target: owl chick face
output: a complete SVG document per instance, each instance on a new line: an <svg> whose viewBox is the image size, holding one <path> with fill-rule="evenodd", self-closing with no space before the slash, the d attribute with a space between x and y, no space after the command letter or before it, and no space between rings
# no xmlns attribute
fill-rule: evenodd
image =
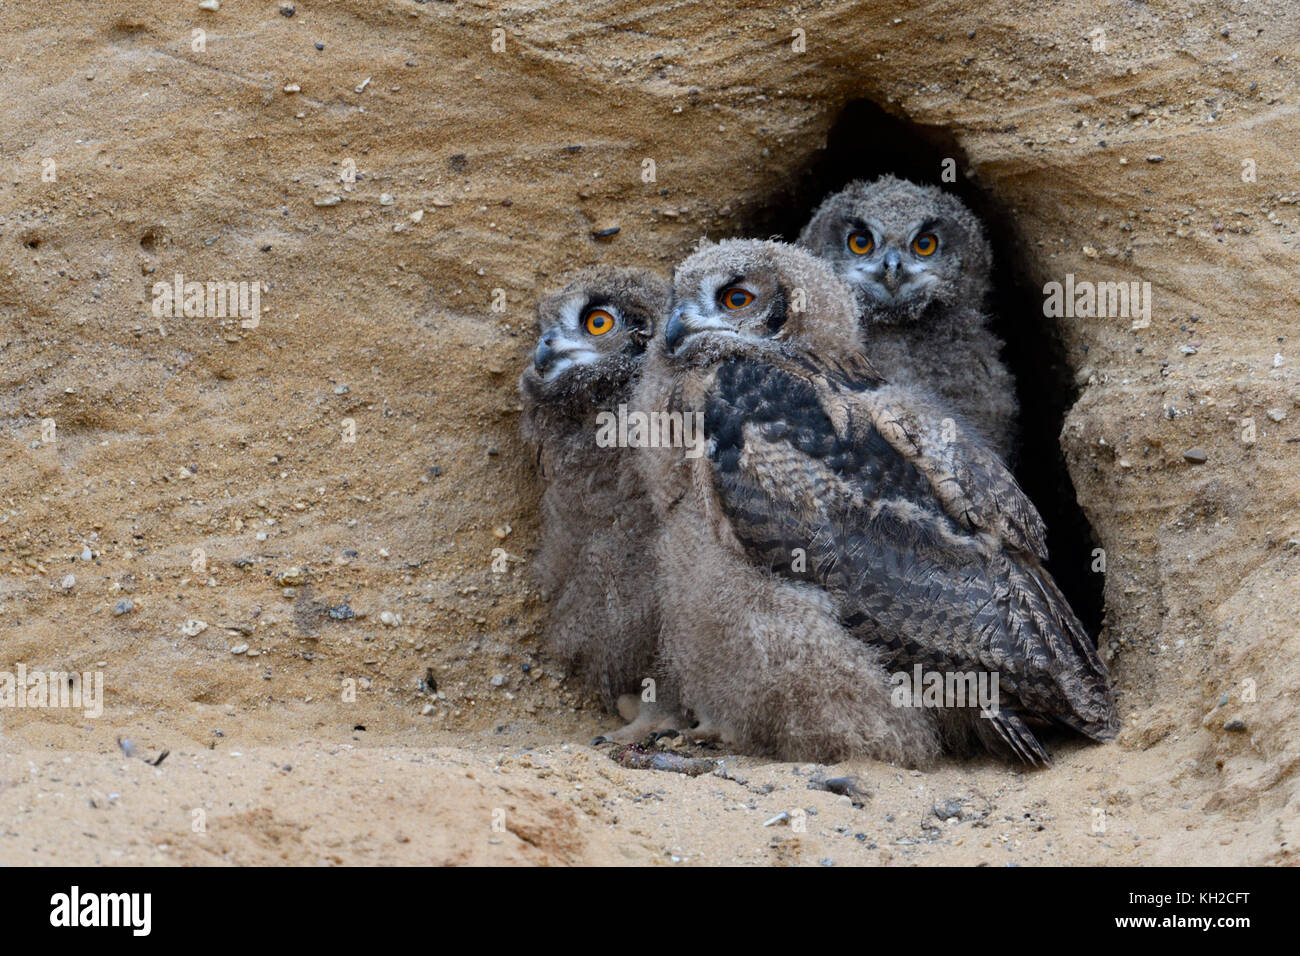
<svg viewBox="0 0 1300 956"><path fill-rule="evenodd" d="M871 183L855 182L823 202L799 237L799 244L826 260L854 290L863 322L908 322L921 318L934 303L947 306L965 299L977 307L987 288L992 253L977 218L954 196L938 189L886 176Z"/></svg>
<svg viewBox="0 0 1300 956"><path fill-rule="evenodd" d="M673 363L704 363L734 354L773 350L808 349L830 357L843 356L861 349L851 289L814 256L791 245L755 240L727 240L716 244L705 244L677 268L674 285L674 307L661 336L661 348Z"/></svg>
<svg viewBox="0 0 1300 956"><path fill-rule="evenodd" d="M529 366L524 370L520 384L523 394L537 403L584 400L591 405L628 390L641 364L647 346L668 307L671 289L663 279L645 271L599 266L579 273L564 289L543 299L538 308L540 335Z"/></svg>

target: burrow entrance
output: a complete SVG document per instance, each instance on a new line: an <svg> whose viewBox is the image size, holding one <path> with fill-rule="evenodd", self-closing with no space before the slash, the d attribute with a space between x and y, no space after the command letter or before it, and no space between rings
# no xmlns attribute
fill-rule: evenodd
<svg viewBox="0 0 1300 956"><path fill-rule="evenodd" d="M1103 575L1091 571L1095 538L1077 500L1058 440L1064 417L1078 395L1073 372L1066 359L1057 325L1042 315L1042 291L1028 282L1022 241L1008 212L991 196L963 177L968 161L952 133L941 127L918 124L893 116L869 100L856 100L846 105L828 136L827 145L787 187L744 224L746 235L779 236L792 242L822 199L855 179L872 179L885 173L949 190L963 200L984 222L994 254L993 295L988 305L994 317L993 328L1006 344L1002 356L1015 377L1020 409L1017 477L1048 525L1049 569L1093 637L1100 631L1103 612ZM942 182L944 159L956 160L957 182Z"/></svg>

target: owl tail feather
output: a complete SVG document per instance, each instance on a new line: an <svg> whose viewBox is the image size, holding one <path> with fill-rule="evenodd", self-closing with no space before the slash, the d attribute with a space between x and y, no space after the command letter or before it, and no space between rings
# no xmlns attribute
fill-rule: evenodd
<svg viewBox="0 0 1300 956"><path fill-rule="evenodd" d="M986 748L997 751L999 741L1009 749L1024 762L1032 766L1051 766L1052 760L1051 755L1017 713L1004 708L995 713L981 715L976 722L977 732Z"/></svg>

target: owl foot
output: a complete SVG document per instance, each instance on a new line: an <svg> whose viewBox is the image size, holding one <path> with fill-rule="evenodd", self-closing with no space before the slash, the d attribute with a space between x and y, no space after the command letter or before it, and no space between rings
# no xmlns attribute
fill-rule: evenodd
<svg viewBox="0 0 1300 956"><path fill-rule="evenodd" d="M592 742L592 747L605 743L620 743L624 744L639 743L648 738L657 740L659 736L677 734L676 728L691 722L677 711L655 703L642 701L634 695L623 695L618 702L618 709L621 715L630 720L627 725L612 732L598 737Z"/></svg>

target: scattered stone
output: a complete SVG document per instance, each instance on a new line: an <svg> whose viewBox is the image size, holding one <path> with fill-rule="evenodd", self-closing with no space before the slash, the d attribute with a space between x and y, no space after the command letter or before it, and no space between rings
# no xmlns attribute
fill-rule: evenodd
<svg viewBox="0 0 1300 956"><path fill-rule="evenodd" d="M395 204L395 197L388 193L381 193L379 201L382 206L390 206Z"/></svg>
<svg viewBox="0 0 1300 956"><path fill-rule="evenodd" d="M129 598L122 598L115 605L112 612L114 616L120 616L132 612L135 608L134 602Z"/></svg>
<svg viewBox="0 0 1300 956"><path fill-rule="evenodd" d="M292 566L279 573L276 577L276 582L283 586L298 586L305 583L306 577L300 568L296 566Z"/></svg>
<svg viewBox="0 0 1300 956"><path fill-rule="evenodd" d="M380 621L385 625L391 627L397 626L401 620L399 615L397 615L390 611L385 611L380 614Z"/></svg>
<svg viewBox="0 0 1300 956"><path fill-rule="evenodd" d="M498 540L503 540L511 534L513 528L508 524L494 528L493 534Z"/></svg>
<svg viewBox="0 0 1300 956"><path fill-rule="evenodd" d="M301 91L301 86L296 83L291 83L283 86L283 92L290 95L300 93Z"/></svg>
<svg viewBox="0 0 1300 956"><path fill-rule="evenodd" d="M83 548L80 557L82 561L87 562L91 561L95 557L92 551L88 546Z"/></svg>
<svg viewBox="0 0 1300 956"><path fill-rule="evenodd" d="M932 812L935 817L942 820L960 820L964 817L963 801L954 797L940 804L935 804L932 808Z"/></svg>
<svg viewBox="0 0 1300 956"><path fill-rule="evenodd" d="M200 0L198 7L203 10L214 12L219 11L220 7L220 3L219 0Z"/></svg>
<svg viewBox="0 0 1300 956"><path fill-rule="evenodd" d="M76 584L76 579L74 574L68 574L62 579L61 584L62 589L66 591L71 590Z"/></svg>
<svg viewBox="0 0 1300 956"><path fill-rule="evenodd" d="M848 797L854 807L862 807L870 794L861 786L856 778L851 776L833 778L815 777L808 783L808 789L826 791Z"/></svg>
<svg viewBox="0 0 1300 956"><path fill-rule="evenodd" d="M425 704L421 710L421 715L427 716L435 712L436 707L432 704Z"/></svg>
<svg viewBox="0 0 1300 956"><path fill-rule="evenodd" d="M348 604L344 603L327 609L327 613L330 618L337 620L349 620L356 616L354 611Z"/></svg>
<svg viewBox="0 0 1300 956"><path fill-rule="evenodd" d="M313 205L317 207L330 207L338 205L343 201L341 196L337 195L332 195L321 199L314 200Z"/></svg>
<svg viewBox="0 0 1300 956"><path fill-rule="evenodd" d="M1183 454L1185 461L1192 464L1202 464L1208 461L1208 453L1202 448L1196 447L1191 449L1186 450Z"/></svg>
<svg viewBox="0 0 1300 956"><path fill-rule="evenodd" d="M411 213L409 217L412 222L417 224L421 222L424 216L424 211L421 209Z"/></svg>
<svg viewBox="0 0 1300 956"><path fill-rule="evenodd" d="M597 239L609 239L616 235L621 231L621 227L615 224L600 225L592 231L593 237Z"/></svg>
<svg viewBox="0 0 1300 956"><path fill-rule="evenodd" d="M1243 732L1247 730L1247 725L1241 718L1235 718L1228 721L1224 724L1224 730L1231 732Z"/></svg>
<svg viewBox="0 0 1300 956"><path fill-rule="evenodd" d="M230 653L237 655L245 654L249 649L249 644L242 644L236 645L230 648Z"/></svg>
<svg viewBox="0 0 1300 956"><path fill-rule="evenodd" d="M501 687L506 683L506 679L505 675L501 673L496 673L490 680L490 684L495 687Z"/></svg>
<svg viewBox="0 0 1300 956"><path fill-rule="evenodd" d="M204 621L197 619L189 619L183 623L181 630L182 634L187 637L194 637L200 634L207 629L209 625Z"/></svg>
<svg viewBox="0 0 1300 956"><path fill-rule="evenodd" d="M296 8L291 4L282 4L279 9L279 14L287 18L292 18L296 12Z"/></svg>
<svg viewBox="0 0 1300 956"><path fill-rule="evenodd" d="M1281 422L1287 417L1284 409L1277 408L1267 410L1267 414L1270 419L1275 422Z"/></svg>
<svg viewBox="0 0 1300 956"><path fill-rule="evenodd" d="M1185 355L1193 355L1197 354L1198 350L1195 346L1189 345L1183 345L1180 350Z"/></svg>
<svg viewBox="0 0 1300 956"><path fill-rule="evenodd" d="M1148 155L1145 160L1149 163L1156 164L1161 162L1165 159L1163 155Z"/></svg>

